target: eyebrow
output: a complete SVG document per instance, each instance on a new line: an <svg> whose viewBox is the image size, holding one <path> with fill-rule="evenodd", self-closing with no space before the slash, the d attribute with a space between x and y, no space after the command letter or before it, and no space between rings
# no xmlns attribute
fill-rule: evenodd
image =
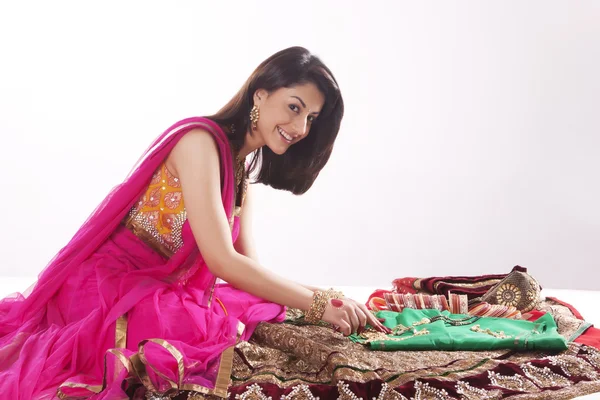
<svg viewBox="0 0 600 400"><path fill-rule="evenodd" d="M291 96L291 97L295 98L300 101L300 102L304 108L307 108L306 104L304 102L300 97L296 96ZM312 112L312 114L317 114L318 116L319 112Z"/></svg>

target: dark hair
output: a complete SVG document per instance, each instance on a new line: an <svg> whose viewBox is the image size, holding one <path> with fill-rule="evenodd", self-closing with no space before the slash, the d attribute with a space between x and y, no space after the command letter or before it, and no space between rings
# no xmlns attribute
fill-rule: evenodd
<svg viewBox="0 0 600 400"><path fill-rule="evenodd" d="M230 141L234 150L239 151L243 145L247 131L252 132L249 115L253 104L253 96L256 90L261 89L271 92L283 87L290 87L307 83L314 83L326 98L318 118L312 123L309 136L290 147L283 155L277 155L265 145L255 153L251 161L250 172L254 171L258 165L257 161L260 160L260 168L256 176L256 182L261 183L297 194L305 193L313 184L319 173L330 157L340 126L344 111L343 100L337 82L332 73L321 60L302 47L290 47L274 54L259 65L235 96L216 114L206 117L225 127L234 126L235 130L230 136Z"/></svg>

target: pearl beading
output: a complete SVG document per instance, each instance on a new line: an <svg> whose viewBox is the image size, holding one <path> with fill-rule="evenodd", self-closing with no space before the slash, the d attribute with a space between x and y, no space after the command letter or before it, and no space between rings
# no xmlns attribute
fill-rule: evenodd
<svg viewBox="0 0 600 400"><path fill-rule="evenodd" d="M236 394L235 397L236 400L272 400L273 397L267 396L263 393L262 389L258 384L254 383L246 388L245 392L241 394Z"/></svg>
<svg viewBox="0 0 600 400"><path fill-rule="evenodd" d="M502 396L502 392L498 390L491 391L471 386L468 382L462 381L458 381L455 386L457 393L461 394L461 400L474 400L487 399L491 400L500 399Z"/></svg>

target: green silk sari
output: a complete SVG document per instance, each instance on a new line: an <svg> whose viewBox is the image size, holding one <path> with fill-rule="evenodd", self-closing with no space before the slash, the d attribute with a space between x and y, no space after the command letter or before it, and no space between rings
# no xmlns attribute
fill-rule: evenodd
<svg viewBox="0 0 600 400"><path fill-rule="evenodd" d="M385 319L384 325L395 331L388 335L368 329L360 334L354 334L349 337L352 341L367 345L373 350L451 350L474 351L504 349L561 351L567 349L567 341L557 331L557 326L551 314L546 314L535 321L515 320L503 318L483 317L475 317L430 309L407 309L401 312L381 311L376 314L378 318Z"/></svg>

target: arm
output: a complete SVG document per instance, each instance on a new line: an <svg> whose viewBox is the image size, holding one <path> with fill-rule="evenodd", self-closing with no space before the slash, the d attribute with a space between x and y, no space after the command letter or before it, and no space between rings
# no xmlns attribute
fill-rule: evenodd
<svg viewBox="0 0 600 400"><path fill-rule="evenodd" d="M188 220L198 246L211 273L229 283L235 287L262 298L276 303L304 310L310 309L313 292L286 279L277 276L259 265L256 261L237 252L233 246L228 220L222 205L220 182L220 163L218 149L210 133L200 130L192 130L181 138L171 152L172 163L181 182Z"/></svg>
<svg viewBox="0 0 600 400"><path fill-rule="evenodd" d="M242 212L240 218L240 233L234 245L235 250L239 253L248 257L258 263L258 257L252 233L252 203L253 205L252 185L248 185L247 191L243 206ZM318 289L324 289L313 286L302 284L300 285L313 292Z"/></svg>
<svg viewBox="0 0 600 400"><path fill-rule="evenodd" d="M188 220L196 242L210 272L239 289L272 302L303 310L309 310L313 301L313 292L303 286L279 276L262 267L253 259L237 252L231 240L231 234L227 217L221 201L220 164L218 148L211 134L201 129L195 129L182 136L172 150L170 155L173 167L181 182ZM339 327L342 332L347 335L365 326L367 322L383 331L385 328L364 307L349 301L326 302L323 320Z"/></svg>

